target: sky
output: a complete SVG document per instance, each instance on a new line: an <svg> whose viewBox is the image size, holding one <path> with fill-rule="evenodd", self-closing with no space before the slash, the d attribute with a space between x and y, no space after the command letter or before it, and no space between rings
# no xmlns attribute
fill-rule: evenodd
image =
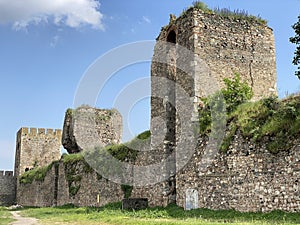
<svg viewBox="0 0 300 225"><path fill-rule="evenodd" d="M88 69L96 59L119 46L134 42L148 40L155 40L161 28L169 23L169 13L179 16L181 12L192 4L191 0L184 1L156 0L149 1L139 0L122 1L117 0L5 0L0 0L0 101L1 105L0 130L0 170L13 170L14 162L16 132L22 127L62 128L66 108L73 108L76 91ZM280 98L300 90L300 81L293 75L296 68L291 63L295 48L289 41L289 37L295 35L291 25L295 23L300 12L300 0L253 0L249 1L239 0L206 0L205 3L211 8L224 8L244 10L253 15L258 15L267 20L270 27L274 30L277 60L278 92ZM95 106L102 108L111 108L116 97L125 87L142 78L149 79L150 73L150 62L145 62L133 65L116 72L107 83L99 95ZM123 119L129 126L132 134L123 134L127 139L149 128L150 106L149 93L130 109L128 118Z"/></svg>

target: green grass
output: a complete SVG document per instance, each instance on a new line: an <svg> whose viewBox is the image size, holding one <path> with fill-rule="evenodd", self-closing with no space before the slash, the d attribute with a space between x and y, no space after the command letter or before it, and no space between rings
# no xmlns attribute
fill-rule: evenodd
<svg viewBox="0 0 300 225"><path fill-rule="evenodd" d="M204 13L209 14L215 14L225 18L229 18L237 20L245 20L251 23L255 22L256 23L263 25L267 25L267 21L261 18L259 15L257 16L250 15L247 11L243 10L236 10L232 11L229 9L225 8L219 9L221 8L216 8L213 10L209 8L206 4L200 1L194 1L192 6L191 6L184 10L181 14L181 16L185 16L187 11L193 8L199 9L203 11Z"/></svg>
<svg viewBox="0 0 300 225"><path fill-rule="evenodd" d="M246 103L241 105L232 113L229 116L231 123L235 123L237 127L241 130L243 136L252 139L259 144L261 140L267 141L267 149L272 153L277 153L281 151L289 150L291 141L298 137L300 133L300 98L290 98L280 101L273 97L263 99L257 102Z"/></svg>
<svg viewBox="0 0 300 225"><path fill-rule="evenodd" d="M105 225L109 224L128 225L144 225L148 224L155 225L161 225L170 224L179 225L226 224L245 224L243 225L258 224L268 225L275 224L300 224L300 213L287 213L280 211L275 211L268 213L243 213L232 210L221 210L217 211L206 209L198 209L189 211L185 211L181 208L174 205L169 206L166 208L156 207L138 211L122 211L120 203L114 203L101 208L91 207L77 208L72 206L68 206L49 208L26 208L22 210L22 215L29 217L34 217L40 220L41 224L100 224Z"/></svg>
<svg viewBox="0 0 300 225"><path fill-rule="evenodd" d="M8 225L10 222L15 221L10 217L12 217L10 212L4 207L0 207L0 225Z"/></svg>
<svg viewBox="0 0 300 225"><path fill-rule="evenodd" d="M52 167L59 161L53 161L50 165L42 167L33 168L33 169L26 172L20 176L20 180L18 181L22 184L26 184L31 183L34 181L32 180L40 181L44 181L44 179L48 171L52 169Z"/></svg>

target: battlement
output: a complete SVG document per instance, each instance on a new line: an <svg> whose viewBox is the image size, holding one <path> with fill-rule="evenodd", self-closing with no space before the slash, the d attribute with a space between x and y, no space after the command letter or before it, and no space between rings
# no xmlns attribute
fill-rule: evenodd
<svg viewBox="0 0 300 225"><path fill-rule="evenodd" d="M36 128L31 128L23 127L18 131L18 135L23 136L29 135L30 136L45 135L52 136L56 136L61 137L62 133L62 130L60 129L54 129Z"/></svg>
<svg viewBox="0 0 300 225"><path fill-rule="evenodd" d="M0 178L7 177L14 177L13 171L6 171L0 170Z"/></svg>

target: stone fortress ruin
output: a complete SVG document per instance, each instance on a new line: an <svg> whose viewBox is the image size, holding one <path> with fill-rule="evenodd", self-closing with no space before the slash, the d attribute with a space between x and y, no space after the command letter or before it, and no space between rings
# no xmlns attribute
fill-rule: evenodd
<svg viewBox="0 0 300 225"><path fill-rule="evenodd" d="M105 145L121 143L122 123L121 115L115 110L104 110L82 107L75 110L83 112L91 112L96 116L92 121L88 116L79 122L75 120L74 111L68 109L66 113L63 131L47 129L21 128L17 135L15 172L0 173L0 204L9 204L16 203L29 206L43 206L62 205L71 203L80 206L99 206L112 202L121 201L128 193L131 198L147 198L150 206L165 206L171 202L187 209L202 207L216 209L235 209L241 211L269 211L277 209L289 211L300 211L300 161L299 141L295 139L290 150L275 155L267 151L265 144L258 145L236 133L230 147L231 151L225 154L218 151L206 170L200 170L208 143L208 139L201 137L197 141L191 157L185 165L181 165L185 150L180 143L184 136L183 120L178 109L182 103L181 92L175 85L179 85L192 105L182 112L187 120L194 122L195 111L200 103L200 99L219 87L223 87L223 78L233 77L234 73L240 73L242 81L247 81L254 93L254 100L256 100L276 94L276 64L274 38L272 29L257 20L251 20L241 17L235 18L201 10L193 6L177 18L171 15L169 24L162 29L157 39L151 69L151 142L148 146L150 151L137 152L133 159L124 159L138 167L165 161L162 171L167 179L144 186L136 186L122 185L109 180L89 167L83 159L69 159L65 156L61 157L60 148L61 142L71 155L82 151L80 140L88 138L92 128L97 130L96 139ZM26 170L47 166L43 175L30 180L23 176ZM178 45L194 54L189 56L178 50ZM161 142L161 130L164 130L164 137ZM162 41L170 44L161 45ZM164 64L160 58L164 58Z"/></svg>

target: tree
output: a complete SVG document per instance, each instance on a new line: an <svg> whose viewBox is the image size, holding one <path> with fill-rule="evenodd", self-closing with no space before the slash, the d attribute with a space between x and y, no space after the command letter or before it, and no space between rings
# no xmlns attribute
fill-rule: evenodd
<svg viewBox="0 0 300 225"><path fill-rule="evenodd" d="M295 32L295 36L290 38L290 42L296 44L296 49L294 53L294 57L292 63L295 65L299 65L298 68L299 69L295 71L295 75L300 79L300 14L298 17L298 21L291 27L293 28Z"/></svg>

